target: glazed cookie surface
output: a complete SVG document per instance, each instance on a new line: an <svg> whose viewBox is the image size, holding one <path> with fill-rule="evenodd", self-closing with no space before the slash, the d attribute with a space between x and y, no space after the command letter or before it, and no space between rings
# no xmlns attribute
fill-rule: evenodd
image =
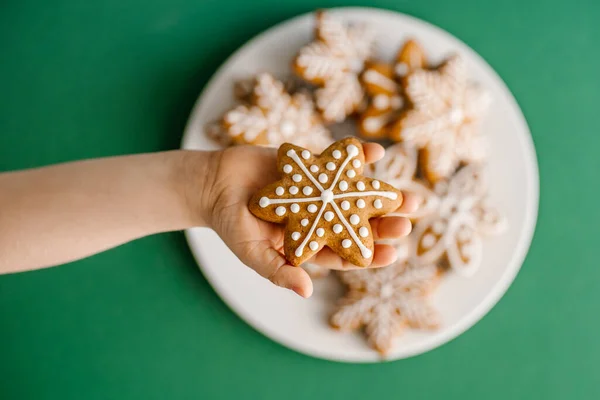
<svg viewBox="0 0 600 400"><path fill-rule="evenodd" d="M265 73L257 76L251 93L246 95L247 104L240 105L226 113L223 118L223 127L229 138L234 144L243 144L264 145L277 147L286 142L291 142L315 151L320 151L333 142L330 133L324 126L320 117L316 111L312 99L304 93L298 93L291 95L286 91L284 83ZM246 90L249 84L245 82Z"/></svg>
<svg viewBox="0 0 600 400"><path fill-rule="evenodd" d="M479 131L481 122L491 102L491 97L479 87L469 82L466 63L461 56L453 56L435 70L417 70L406 78L405 93L412 106L392 128L390 135L393 140L406 142L422 150L422 168L425 176L431 182L450 177L461 163L480 162L485 156L485 146Z"/></svg>
<svg viewBox="0 0 600 400"><path fill-rule="evenodd" d="M365 170L365 175L375 179L378 179L386 182L402 192L416 194L420 201L418 209L410 214L396 213L391 214L407 217L414 221L434 213L439 205L439 199L426 183L416 178L416 174L418 165L418 153L416 149L405 143L396 143L387 148L385 155L382 159L374 163L368 165Z"/></svg>
<svg viewBox="0 0 600 400"><path fill-rule="evenodd" d="M425 67L426 63L424 49L414 40L408 40L397 53L396 58L392 63L374 62L369 62L361 76L361 80L369 101L366 109L359 114L358 127L361 135L368 138L386 138L390 136L392 126L401 117L401 111L406 108L407 102L402 85L402 79L412 72Z"/></svg>
<svg viewBox="0 0 600 400"><path fill-rule="evenodd" d="M359 81L359 75L363 69L365 61L371 56L375 35L373 30L363 24L346 25L325 12L319 10L316 14L316 37L314 41L301 49L292 66L295 72L304 79L320 87L316 92L317 107L321 112L325 120L331 122L340 122L359 108L363 102L364 92Z"/></svg>
<svg viewBox="0 0 600 400"><path fill-rule="evenodd" d="M439 313L429 303L428 296L435 288L439 279L437 267L430 264L417 266L411 263L405 258L401 258L393 264L384 268L340 272L338 276L348 289L330 320L332 326L343 331L352 331L363 327L369 344L381 354L386 355L393 347L394 339L402 334L406 327L421 329L436 329L440 323Z"/></svg>
<svg viewBox="0 0 600 400"><path fill-rule="evenodd" d="M282 175L282 179L265 187L255 194L250 201L249 208L254 215L263 220L285 225L284 240L284 252L290 264L298 266L310 258L326 245L342 257L357 266L368 266L372 262L373 252L373 238L369 219L389 213L397 209L402 203L402 193L390 185L381 181L362 176L365 161L362 145L358 139L350 137L334 143L319 155L312 154L309 150L287 143L281 146L278 153L278 169Z"/></svg>
<svg viewBox="0 0 600 400"><path fill-rule="evenodd" d="M472 276L480 266L482 251L482 237L500 234L507 228L506 220L493 208L489 206L486 196L487 189L483 177L481 166L477 165L469 165L459 170L450 180L437 182L435 189L438 205L435 212L420 220L416 225L411 235L414 239L414 245L412 251L412 256L418 263L431 263L444 260L452 270L466 276Z"/></svg>

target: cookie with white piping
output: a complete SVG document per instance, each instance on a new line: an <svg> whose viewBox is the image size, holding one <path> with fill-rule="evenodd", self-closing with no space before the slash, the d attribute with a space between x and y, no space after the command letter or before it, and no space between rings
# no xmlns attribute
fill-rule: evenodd
<svg viewBox="0 0 600 400"><path fill-rule="evenodd" d="M403 201L402 193L387 183L362 176L365 161L362 145L358 139L351 137L334 143L319 155L312 154L309 150L287 143L279 147L277 163L282 178L258 191L249 202L249 209L257 217L266 221L285 225L284 250L286 258L290 264L297 266L303 263L326 245L343 258L355 265L364 267L371 264L374 250L373 236L369 219L395 211Z"/></svg>
<svg viewBox="0 0 600 400"><path fill-rule="evenodd" d="M296 74L307 81L319 86L315 93L317 106L326 121L331 122L341 122L360 108L363 104L364 92L359 81L359 75L364 67L365 61L371 57L374 45L375 33L371 28L363 24L345 24L328 13L319 10L316 14L316 36L315 40L301 49L293 62L292 67Z"/></svg>
<svg viewBox="0 0 600 400"><path fill-rule="evenodd" d="M277 147L286 142L291 142L315 151L320 151L333 142L330 134L323 124L321 118L315 109L312 99L304 93L296 93L292 95L286 91L284 83L265 73L257 76L251 96L247 96L248 103L236 107L225 114L223 118L223 127L233 144L244 144L263 145Z"/></svg>
<svg viewBox="0 0 600 400"><path fill-rule="evenodd" d="M434 330L439 327L441 318L429 300L429 295L435 288L439 280L438 268L433 264L416 265L405 256L399 255L398 261L389 266L377 269L369 269L339 272L338 277L349 290L340 301L330 320L331 327L344 331L352 331L363 327L368 343L384 357L393 349L395 339L407 328Z"/></svg>
<svg viewBox="0 0 600 400"><path fill-rule="evenodd" d="M435 212L422 219L416 224L411 236L414 240L410 256L418 263L437 263L441 261L451 269L465 276L472 276L479 268L482 254L482 237L501 234L507 227L507 222L494 208L490 207L487 197L487 190L481 165L471 164L460 169L451 179L437 182L434 188L438 206Z"/></svg>
<svg viewBox="0 0 600 400"><path fill-rule="evenodd" d="M433 70L418 70L410 74L405 80L405 95L412 105L393 126L390 133L392 140L406 142L415 147L421 149L421 167L426 178L432 183L452 176L461 164L480 162L485 158L485 144L480 131L481 123L491 102L491 96L480 87L470 82L466 62L461 56L455 55L446 60L441 66Z"/></svg>
<svg viewBox="0 0 600 400"><path fill-rule="evenodd" d="M417 210L407 214L397 213L392 214L407 217L414 221L418 220L435 212L439 205L439 199L423 180L417 178L416 174L418 166L418 150L405 143L395 143L387 148L385 155L382 159L374 163L368 165L365 171L365 175L375 179L382 180L389 183L397 189L407 193L416 194L421 201Z"/></svg>
<svg viewBox="0 0 600 400"><path fill-rule="evenodd" d="M402 79L411 72L426 67L425 51L415 40L408 40L397 53L396 58L393 63L375 62L369 62L361 76L361 82L369 99L367 108L359 115L358 127L362 136L370 138L389 138L391 127L400 118L402 110L406 108L407 102L402 84Z"/></svg>

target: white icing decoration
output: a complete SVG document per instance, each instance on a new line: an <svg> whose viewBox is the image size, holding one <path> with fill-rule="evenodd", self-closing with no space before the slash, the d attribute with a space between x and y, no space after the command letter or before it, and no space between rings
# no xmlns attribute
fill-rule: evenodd
<svg viewBox="0 0 600 400"><path fill-rule="evenodd" d="M432 234L429 233L424 235L421 241L422 246L426 249L431 249L429 248L433 247L436 242L435 236Z"/></svg>
<svg viewBox="0 0 600 400"><path fill-rule="evenodd" d="M360 105L364 94L358 76L364 68L364 63L372 55L375 36L375 31L364 24L351 24L345 25L328 14L324 13L319 16L317 25L318 39L301 48L295 63L302 77L310 81L317 81L321 87L316 92L317 104L325 119L329 121L342 121Z"/></svg>
<svg viewBox="0 0 600 400"><path fill-rule="evenodd" d="M394 92L397 90L397 84L392 80L378 71L374 69L368 69L363 75L365 82L378 86L386 90Z"/></svg>
<svg viewBox="0 0 600 400"><path fill-rule="evenodd" d="M286 208L282 206L280 206L276 208L275 213L279 216L283 216L286 212Z"/></svg>
<svg viewBox="0 0 600 400"><path fill-rule="evenodd" d="M445 231L446 227L446 225L444 221L442 220L437 220L439 221L435 221L432 226L432 231L437 234L441 234ZM459 236L461 232L458 232ZM464 230L464 227L463 229L460 230Z"/></svg>
<svg viewBox="0 0 600 400"><path fill-rule="evenodd" d="M356 168L360 168L361 164L362 165L360 160L356 159L355 158L352 162L353 167Z"/></svg>
<svg viewBox="0 0 600 400"><path fill-rule="evenodd" d="M303 150L301 154L302 156L305 160L309 159L311 155L309 151L307 150Z"/></svg>
<svg viewBox="0 0 600 400"><path fill-rule="evenodd" d="M292 177L293 181L298 183L299 182L302 180L302 176L299 174L294 174Z"/></svg>
<svg viewBox="0 0 600 400"><path fill-rule="evenodd" d="M297 203L293 203L290 208L290 210L294 213L295 213L299 212L300 208L300 207Z"/></svg>
<svg viewBox="0 0 600 400"><path fill-rule="evenodd" d="M289 189L290 194L294 195L297 194L299 190L298 187L294 186L291 186Z"/></svg>
<svg viewBox="0 0 600 400"><path fill-rule="evenodd" d="M457 231L457 239L462 242L466 242L470 240L471 239L471 235L469 231L464 227L463 227ZM443 232L443 228L442 231L435 233L441 233ZM435 223L433 228L434 230L435 228Z"/></svg>
<svg viewBox="0 0 600 400"><path fill-rule="evenodd" d="M436 266L431 264L414 265L405 259L400 260L385 268L367 270L359 269L340 274L340 280L348 287L347 294L342 300L331 318L332 324L344 331L349 331L368 327L364 331L371 346L383 353L387 353L393 349L394 339L401 334L403 327L411 327L419 329L430 329L438 327L440 323L440 317L436 310L430 305L428 297L438 280L438 271Z"/></svg>
<svg viewBox="0 0 600 400"><path fill-rule="evenodd" d="M279 196L283 195L285 192L283 187L277 187L275 191L275 193Z"/></svg>
<svg viewBox="0 0 600 400"><path fill-rule="evenodd" d="M260 207L264 208L268 206L270 204L270 200L266 197L262 197L259 201L259 203Z"/></svg>
<svg viewBox="0 0 600 400"><path fill-rule="evenodd" d="M479 128L491 101L490 95L477 86L470 83L466 63L461 57L455 56L436 70L418 70L409 75L406 88L406 95L414 105L402 119L402 130L400 134L402 141L420 149L426 149L428 153L427 161L423 167L425 174L435 180L453 175L461 162L470 163L481 161L485 157L486 149Z"/></svg>
<svg viewBox="0 0 600 400"><path fill-rule="evenodd" d="M389 96L384 94L377 94L373 99L373 105L376 109L381 110L385 110L389 108L390 106L391 100Z"/></svg>
<svg viewBox="0 0 600 400"><path fill-rule="evenodd" d="M382 201L380 199L376 199L374 202L374 207L377 209L381 209L383 206Z"/></svg>
<svg viewBox="0 0 600 400"><path fill-rule="evenodd" d="M329 162L326 164L326 168L330 171L332 171L336 169L336 167L335 163L331 162Z"/></svg>
<svg viewBox="0 0 600 400"><path fill-rule="evenodd" d="M357 188L359 191L363 191L365 190L365 186L364 182L360 181L356 183Z"/></svg>
<svg viewBox="0 0 600 400"><path fill-rule="evenodd" d="M356 172L353 170L348 170L346 173L349 178L354 178L356 176Z"/></svg>
<svg viewBox="0 0 600 400"><path fill-rule="evenodd" d="M300 237L301 236L300 232L294 232L291 234L291 238L295 241L297 241Z"/></svg>
<svg viewBox="0 0 600 400"><path fill-rule="evenodd" d="M382 114L365 118L362 123L363 128L368 132L376 133L382 130L386 124L387 124L392 120L394 116L394 112L384 112Z"/></svg>
<svg viewBox="0 0 600 400"><path fill-rule="evenodd" d="M402 77L406 75L409 71L409 67L406 63L400 62L395 65L395 72L397 76Z"/></svg>
<svg viewBox="0 0 600 400"><path fill-rule="evenodd" d="M380 182L376 180L374 180L373 182L372 180L372 185L374 189L379 190L381 185L380 186Z"/></svg>
<svg viewBox="0 0 600 400"><path fill-rule="evenodd" d="M334 200L345 198L357 198L356 205L366 205L365 198L370 196L393 199L397 199L397 194L393 192L379 191L364 191L366 185L360 180L356 186L362 191L341 193L349 187L347 181L340 181L341 176L348 164L361 166L352 160L361 153L359 148L353 144L346 147L347 156L339 166L336 165L337 171L329 187L325 188L320 184L329 181L329 177L325 174L320 174L318 180L311 174L295 150L291 149L286 153L298 166L302 172L312 183L320 194L318 197L305 197L286 199L272 199L265 197L260 200L261 206L265 207L270 204L281 204L292 203L290 209L294 212L300 203L311 202L307 206L307 210L311 213L317 213L308 232L294 253L298 257L302 256L307 245L311 249L311 239L314 233L318 236L324 235L325 231L323 227L317 227L322 216L327 221L332 221L336 214L342 224L334 224L333 229L334 233L341 233L345 227L352 240L344 239L356 244L364 258L372 258L372 251L365 246L351 225L357 225L360 221L360 217L354 213L349 217L350 223L346 218ZM309 186L305 186L302 190L304 195L308 196L315 190ZM350 202L344 199L340 205L346 212L350 207ZM300 221L302 226L307 226L312 223L309 219L305 218ZM297 187L293 186L288 189L295 194L299 191ZM334 212L329 211L325 212L325 208L330 205ZM320 209L315 203L321 202ZM339 150L333 150L338 152L342 155Z"/></svg>
<svg viewBox="0 0 600 400"><path fill-rule="evenodd" d="M285 166L284 164L283 171L288 174L292 172L293 169L291 165L287 164Z"/></svg>
<svg viewBox="0 0 600 400"><path fill-rule="evenodd" d="M285 85L268 74L260 74L250 83L251 104L240 105L224 115L225 133L229 138L241 138L244 143L254 144L259 136L263 135L266 139L266 145L277 147L291 140L297 145L313 149L320 150L330 144L332 140L329 132L318 117L313 100L308 96L300 93L291 95L286 91Z"/></svg>
<svg viewBox="0 0 600 400"><path fill-rule="evenodd" d="M366 204L364 200L362 199L358 199L356 203L357 207L361 209L364 208L365 208Z"/></svg>
<svg viewBox="0 0 600 400"><path fill-rule="evenodd" d="M342 247L345 248L349 248L351 246L352 242L352 241L348 239L344 239L343 241L342 239Z"/></svg>
<svg viewBox="0 0 600 400"><path fill-rule="evenodd" d="M335 150L332 152L332 156L336 159L340 159L341 157L341 152L339 150Z"/></svg>
<svg viewBox="0 0 600 400"><path fill-rule="evenodd" d="M319 168L317 165L311 165L310 167L310 171L314 173L318 172Z"/></svg>
<svg viewBox="0 0 600 400"><path fill-rule="evenodd" d="M369 232L368 228L367 228L363 226L359 230L359 235L364 238L368 236Z"/></svg>
<svg viewBox="0 0 600 400"><path fill-rule="evenodd" d="M318 248L318 243L316 241L312 241L309 243L309 247L312 251L316 251Z"/></svg>

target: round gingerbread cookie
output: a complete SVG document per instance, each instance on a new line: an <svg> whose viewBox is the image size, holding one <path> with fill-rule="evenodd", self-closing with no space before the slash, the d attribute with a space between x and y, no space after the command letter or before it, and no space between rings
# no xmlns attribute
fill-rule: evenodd
<svg viewBox="0 0 600 400"><path fill-rule="evenodd" d="M249 209L254 215L263 220L285 225L284 250L287 260L293 265L298 266L310 258L326 245L353 265L368 266L372 262L373 252L373 238L369 219L395 211L402 204L402 193L389 184L363 176L364 156L361 142L355 138L347 138L334 143L319 155L312 154L309 150L287 143L281 146L278 153L278 168L282 175L282 179L267 186L256 193L249 202Z"/></svg>

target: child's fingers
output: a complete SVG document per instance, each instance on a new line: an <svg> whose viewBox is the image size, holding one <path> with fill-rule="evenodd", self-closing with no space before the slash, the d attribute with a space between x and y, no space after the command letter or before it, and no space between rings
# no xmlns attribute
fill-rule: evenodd
<svg viewBox="0 0 600 400"><path fill-rule="evenodd" d="M244 263L253 269L262 276L268 279L276 285L292 290L301 296L307 298L312 295L313 288L311 279L303 269L288 265L286 260L280 252L273 248L268 240L248 243L248 250L243 252L241 259Z"/></svg>
<svg viewBox="0 0 600 400"><path fill-rule="evenodd" d="M363 143L363 150L365 158L365 163L369 164L377 161L384 157L385 153L385 149L379 144L371 142Z"/></svg>
<svg viewBox="0 0 600 400"><path fill-rule="evenodd" d="M302 297L307 298L311 296L313 291L313 286L312 281L307 272L301 268L286 264L279 268L270 279L276 285L290 289Z"/></svg>
<svg viewBox="0 0 600 400"><path fill-rule="evenodd" d="M374 249L373 262L367 267L361 267L354 265L343 259L329 248L325 247L315 255L311 261L320 266L331 269L340 270L347 270L367 268L377 268L386 266L397 260L397 252L395 248L386 244L375 244Z"/></svg>
<svg viewBox="0 0 600 400"><path fill-rule="evenodd" d="M409 219L405 217L393 216L388 217L376 218L370 220L371 227L373 234L374 240L387 239L394 239L401 238L408 235L412 229L412 225Z"/></svg>
<svg viewBox="0 0 600 400"><path fill-rule="evenodd" d="M403 200L401 205L395 212L399 213L408 214L415 212L419 207L420 202L421 204L421 197L414 193L406 192L402 192L403 196Z"/></svg>

